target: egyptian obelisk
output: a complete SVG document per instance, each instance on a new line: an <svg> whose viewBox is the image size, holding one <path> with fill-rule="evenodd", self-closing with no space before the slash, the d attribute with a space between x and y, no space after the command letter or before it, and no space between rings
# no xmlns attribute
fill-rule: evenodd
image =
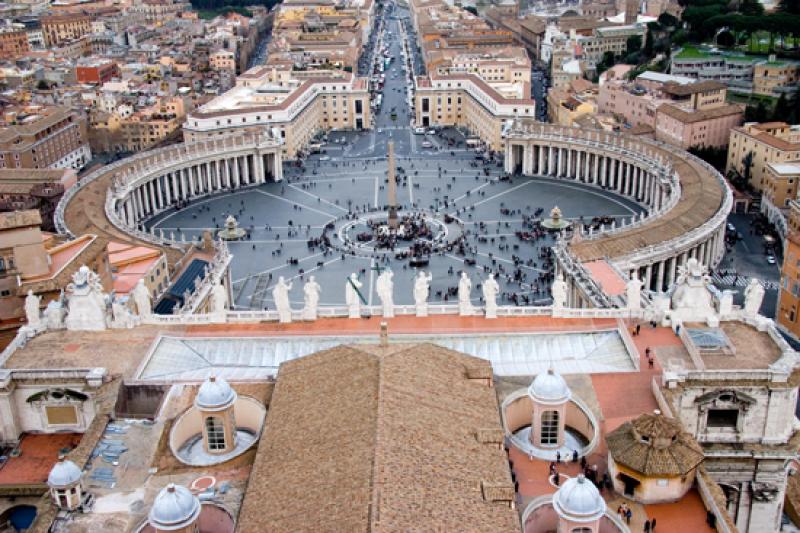
<svg viewBox="0 0 800 533"><path fill-rule="evenodd" d="M388 146L388 225L390 229L396 229L398 225L397 202L397 189L395 172L396 170L394 154L394 144L392 140L388 140Z"/></svg>

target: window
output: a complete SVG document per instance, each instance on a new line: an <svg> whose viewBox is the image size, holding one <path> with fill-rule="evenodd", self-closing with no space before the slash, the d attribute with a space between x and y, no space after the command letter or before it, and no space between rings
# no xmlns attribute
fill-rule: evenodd
<svg viewBox="0 0 800 533"><path fill-rule="evenodd" d="M223 422L221 418L215 416L211 416L206 418L205 422L208 442L208 449L212 451L225 450L225 434Z"/></svg>
<svg viewBox="0 0 800 533"><path fill-rule="evenodd" d="M739 411L735 409L709 409L707 415L707 427L711 428L732 429L736 429L738 424Z"/></svg>
<svg viewBox="0 0 800 533"><path fill-rule="evenodd" d="M554 445L558 443L559 417L559 412L551 410L543 412L541 416L541 424L540 443L543 445Z"/></svg>

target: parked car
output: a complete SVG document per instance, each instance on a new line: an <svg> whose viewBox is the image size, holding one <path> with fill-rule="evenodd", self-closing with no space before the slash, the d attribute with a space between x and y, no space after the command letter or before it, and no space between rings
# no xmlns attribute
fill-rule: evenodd
<svg viewBox="0 0 800 533"><path fill-rule="evenodd" d="M776 263L776 259L774 256L770 255L769 254L766 258L767 263L771 265L777 264Z"/></svg>

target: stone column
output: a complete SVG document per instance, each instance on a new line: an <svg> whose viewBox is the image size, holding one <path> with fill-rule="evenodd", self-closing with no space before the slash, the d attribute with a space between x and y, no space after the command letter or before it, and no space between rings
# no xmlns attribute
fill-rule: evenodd
<svg viewBox="0 0 800 533"><path fill-rule="evenodd" d="M600 171L600 182L602 186L607 186L607 172L606 174L607 166L607 159L605 156L601 156Z"/></svg>
<svg viewBox="0 0 800 533"><path fill-rule="evenodd" d="M542 146L538 145L537 147L538 153L538 162L537 173L540 175L545 175L546 173L544 169L544 151Z"/></svg>
<svg viewBox="0 0 800 533"><path fill-rule="evenodd" d="M238 161L238 156L231 159L231 163L233 166L233 183L234 188L238 188L240 185L240 175Z"/></svg>
<svg viewBox="0 0 800 533"><path fill-rule="evenodd" d="M187 169L188 180L189 184L189 193L191 197L195 197L197 190L196 188L197 186L195 174L197 170L197 166L192 166Z"/></svg>
<svg viewBox="0 0 800 533"><path fill-rule="evenodd" d="M250 167L248 157L247 155L241 157L242 166L243 174L243 180L244 184L251 184Z"/></svg>
<svg viewBox="0 0 800 533"><path fill-rule="evenodd" d="M186 201L189 197L189 193L187 172L187 168L183 168L178 172L180 173L181 191L181 199Z"/></svg>
<svg viewBox="0 0 800 533"><path fill-rule="evenodd" d="M653 264L651 263L646 265L645 272L644 281L646 289L651 289L652 285L652 276Z"/></svg>
<svg viewBox="0 0 800 533"><path fill-rule="evenodd" d="M657 284L656 290L660 292L663 290L664 275L665 265L665 261L663 260L658 263Z"/></svg>
<svg viewBox="0 0 800 533"><path fill-rule="evenodd" d="M568 148L567 151L567 168L566 177L570 179L574 179L577 177L573 174L572 169L572 150Z"/></svg>
<svg viewBox="0 0 800 533"><path fill-rule="evenodd" d="M255 178L255 182L260 184L265 182L265 177L263 161L263 156L260 152L256 150L253 155L254 165Z"/></svg>
<svg viewBox="0 0 800 533"><path fill-rule="evenodd" d="M174 183L172 173L169 173L164 176L164 188L165 192L166 206L168 207L172 205L172 198L171 183Z"/></svg>
<svg viewBox="0 0 800 533"><path fill-rule="evenodd" d="M163 208L164 203L164 199L162 189L161 181L161 177L160 176L156 178L157 200L159 204L159 209Z"/></svg>
<svg viewBox="0 0 800 533"><path fill-rule="evenodd" d="M126 215L126 223L130 226L134 226L136 219L134 213L133 203L130 197L125 200L124 204Z"/></svg>
<svg viewBox="0 0 800 533"><path fill-rule="evenodd" d="M282 152L278 147L275 151L273 158L274 171L273 173L275 181L278 182L283 180L282 159Z"/></svg>

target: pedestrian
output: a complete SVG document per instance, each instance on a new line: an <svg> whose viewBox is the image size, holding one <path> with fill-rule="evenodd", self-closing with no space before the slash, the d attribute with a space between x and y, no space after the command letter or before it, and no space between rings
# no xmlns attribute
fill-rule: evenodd
<svg viewBox="0 0 800 533"><path fill-rule="evenodd" d="M630 525L630 523L632 516L632 512L630 508L627 508L626 511L626 517L625 515L627 525Z"/></svg>
<svg viewBox="0 0 800 533"><path fill-rule="evenodd" d="M581 468L585 470L586 468L587 462L585 456L584 456L580 458L580 460Z"/></svg>
<svg viewBox="0 0 800 533"><path fill-rule="evenodd" d="M649 520L646 520L643 528L644 533L650 533L651 531L651 524Z"/></svg>
<svg viewBox="0 0 800 533"><path fill-rule="evenodd" d="M638 336L640 333L641 328L641 324L637 324L636 327L636 335Z"/></svg>
<svg viewBox="0 0 800 533"><path fill-rule="evenodd" d="M653 518L651 521L651 533L655 533L656 529L656 518Z"/></svg>
<svg viewBox="0 0 800 533"><path fill-rule="evenodd" d="M556 463L560 463L561 461L561 456L560 451L557 450L556 453Z"/></svg>
<svg viewBox="0 0 800 533"><path fill-rule="evenodd" d="M652 357L648 357L648 367L651 369L655 368L654 367L654 360Z"/></svg>
<svg viewBox="0 0 800 533"><path fill-rule="evenodd" d="M578 451L574 449L572 457L572 462L578 462L578 456L579 458Z"/></svg>

